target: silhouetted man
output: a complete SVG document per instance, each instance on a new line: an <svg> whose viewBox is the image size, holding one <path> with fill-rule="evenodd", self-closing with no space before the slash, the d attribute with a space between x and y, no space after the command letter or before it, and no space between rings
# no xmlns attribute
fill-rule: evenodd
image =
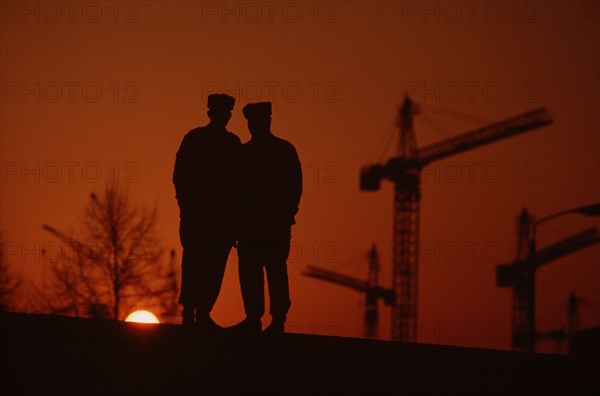
<svg viewBox="0 0 600 396"><path fill-rule="evenodd" d="M239 276L246 317L235 329L257 334L261 329L261 318L264 313L264 281L263 266L266 271L270 300L272 323L264 332L269 333L283 333L287 314L291 304L289 293L287 269L287 260L290 248L291 228L294 223L302 191L302 177L301 166L296 150L290 142L275 136L270 132L271 120L271 102L247 104L243 110L252 137L250 141L243 145L240 156L241 224L238 244L239 266Z"/></svg>
<svg viewBox="0 0 600 396"><path fill-rule="evenodd" d="M185 136L177 153L173 178L177 200L180 210L180 239L183 247L181 292L178 303L183 306L182 323L186 325L195 323L199 328L209 331L221 328L211 319L210 314L220 291L227 259L235 237L233 227L234 222L235 164L241 148L240 138L226 129L235 101L233 97L223 94L211 94L208 98L208 109L209 124L192 130Z"/></svg>

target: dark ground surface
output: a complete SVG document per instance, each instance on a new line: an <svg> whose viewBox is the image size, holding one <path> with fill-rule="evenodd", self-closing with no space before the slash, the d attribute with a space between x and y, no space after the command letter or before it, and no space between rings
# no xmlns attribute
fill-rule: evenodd
<svg viewBox="0 0 600 396"><path fill-rule="evenodd" d="M550 355L532 355L514 352L309 335L287 334L277 339L254 338L250 339L228 336L207 337L188 329L173 325L147 325L43 315L0 313L0 394L46 394L59 395L124 394L163 395L186 394L328 394L394 395L435 394L541 394L600 394L600 366L597 361Z"/></svg>

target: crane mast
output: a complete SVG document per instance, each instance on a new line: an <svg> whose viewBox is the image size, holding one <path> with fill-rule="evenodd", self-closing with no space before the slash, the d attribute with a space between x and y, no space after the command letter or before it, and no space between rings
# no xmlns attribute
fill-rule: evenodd
<svg viewBox="0 0 600 396"><path fill-rule="evenodd" d="M398 125L400 129L400 135L398 151L398 157L403 159L404 166L399 166L394 170L393 179L395 185L394 192L393 247L393 267L392 288L396 297L396 301L392 308L391 339L409 342L416 341L417 337L418 292L419 244L420 181L420 167L415 157L417 152L415 135L413 125L413 117L418 111L410 99L406 97L399 113Z"/></svg>
<svg viewBox="0 0 600 396"><path fill-rule="evenodd" d="M515 270L522 275L514 279L515 284L513 288L512 325L512 342L514 350L526 350L529 343L528 335L533 331L531 317L534 311L535 301L535 288L534 271L528 269L529 263L529 254L530 232L534 220L524 208L518 220L517 232L518 236L517 255L517 259L515 263Z"/></svg>
<svg viewBox="0 0 600 396"><path fill-rule="evenodd" d="M379 288L378 282L379 268L378 253L374 244L368 255L369 263L368 282L368 288L366 289L364 322L365 326L364 334L365 338L371 338L373 339L378 337L378 325L379 321L378 306L377 307L378 299L377 289Z"/></svg>

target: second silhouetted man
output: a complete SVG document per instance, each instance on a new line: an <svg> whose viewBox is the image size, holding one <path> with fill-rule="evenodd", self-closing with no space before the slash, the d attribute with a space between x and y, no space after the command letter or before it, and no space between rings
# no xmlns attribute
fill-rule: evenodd
<svg viewBox="0 0 600 396"><path fill-rule="evenodd" d="M267 275L272 323L264 332L271 333L283 333L287 314L291 304L288 281L287 262L290 248L291 228L295 221L302 190L302 175L301 166L296 150L291 143L274 135L271 131L271 102L247 104L243 110L252 137L242 148L239 161L240 215L241 222L238 236L239 276L246 317L236 328L251 333L258 333L261 329L261 318L265 311L263 267Z"/></svg>

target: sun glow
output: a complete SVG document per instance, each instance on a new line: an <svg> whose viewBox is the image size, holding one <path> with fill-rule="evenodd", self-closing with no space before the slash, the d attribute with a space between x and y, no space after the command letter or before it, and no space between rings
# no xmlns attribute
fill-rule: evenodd
<svg viewBox="0 0 600 396"><path fill-rule="evenodd" d="M147 323L159 323L159 321L155 315L148 311L144 310L139 310L134 312L127 316L125 320L126 322Z"/></svg>

